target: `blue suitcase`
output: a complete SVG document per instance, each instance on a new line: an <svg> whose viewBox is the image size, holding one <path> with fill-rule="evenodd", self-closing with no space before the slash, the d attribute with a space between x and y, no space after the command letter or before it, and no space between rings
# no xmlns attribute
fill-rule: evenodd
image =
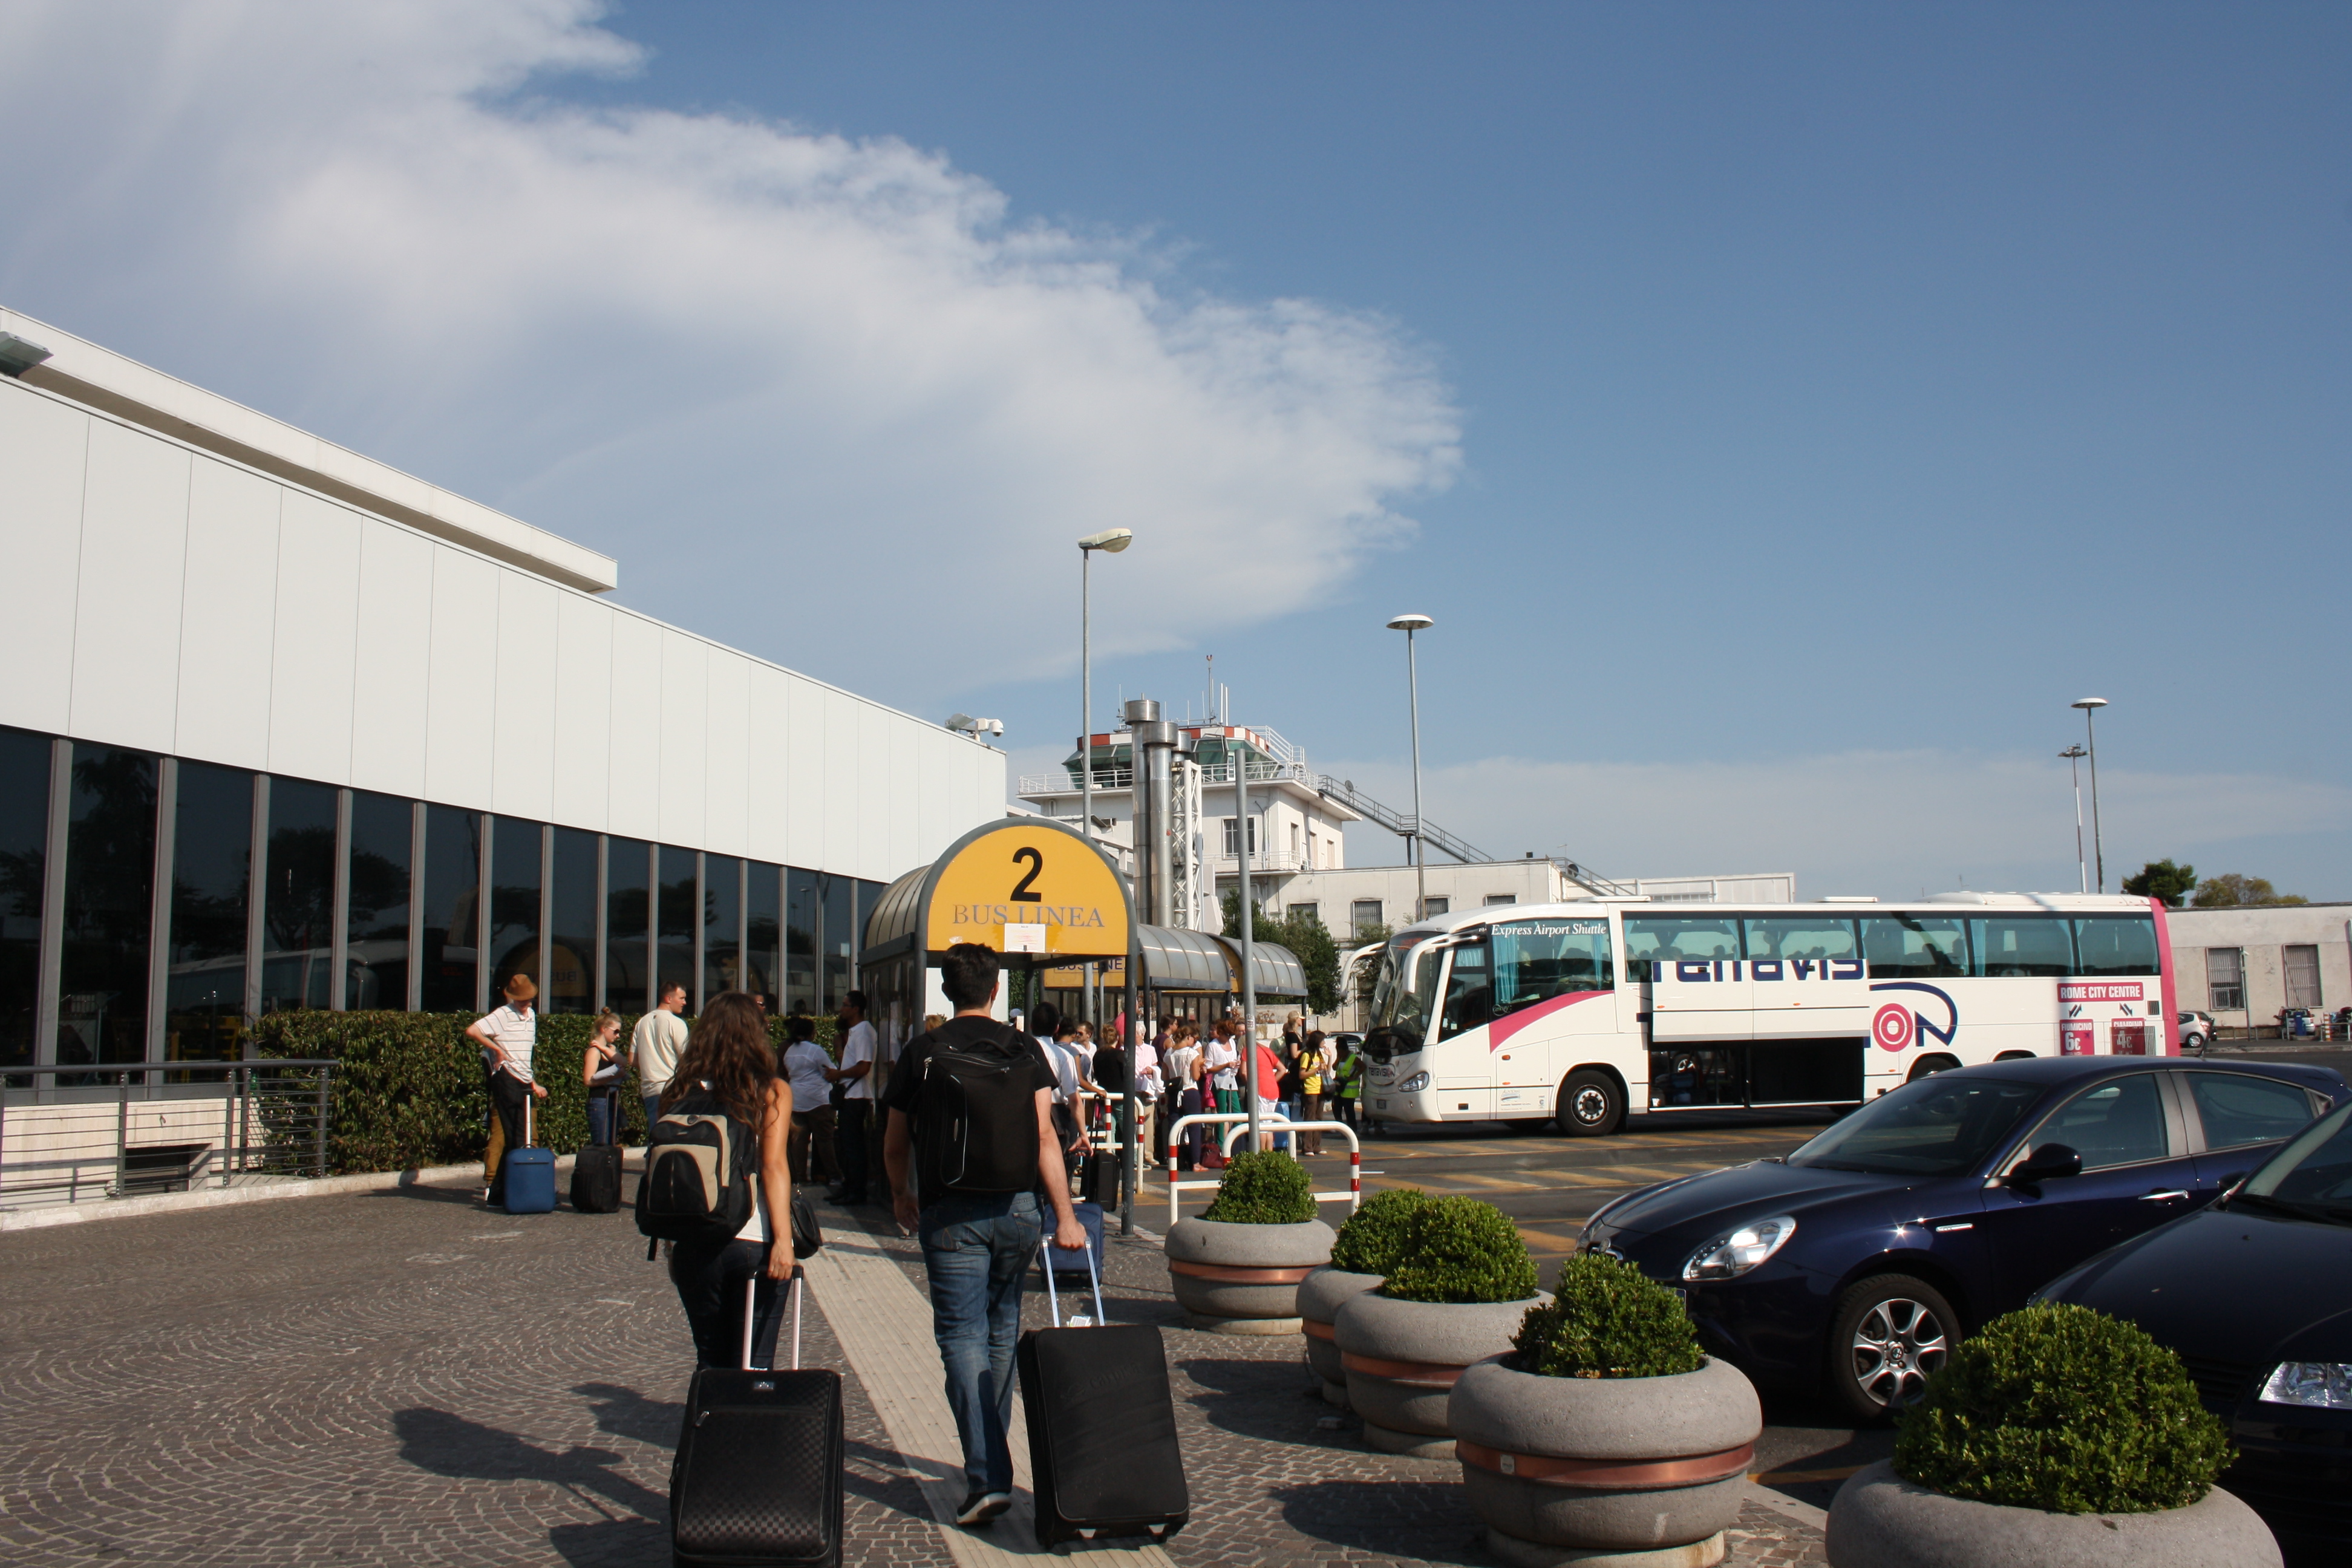
<svg viewBox="0 0 2352 1568"><path fill-rule="evenodd" d="M1086 1251L1065 1251L1050 1247L1044 1248L1055 1272L1084 1279L1100 1274L1104 1258L1104 1210L1098 1204L1082 1201L1072 1204L1074 1214L1087 1235L1088 1246ZM1053 1224L1053 1212L1049 1205L1045 1205L1043 1217L1049 1241Z"/></svg>
<svg viewBox="0 0 2352 1568"><path fill-rule="evenodd" d="M505 1211L510 1215L552 1213L557 1205L553 1152L547 1149L531 1146L531 1110L526 1100L526 1147L507 1151L502 1158L501 1179Z"/></svg>

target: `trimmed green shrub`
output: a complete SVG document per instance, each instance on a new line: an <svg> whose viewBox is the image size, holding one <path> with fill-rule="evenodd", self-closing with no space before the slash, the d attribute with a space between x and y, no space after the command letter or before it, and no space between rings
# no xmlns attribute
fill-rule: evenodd
<svg viewBox="0 0 2352 1568"><path fill-rule="evenodd" d="M2074 1304L2044 1304L2006 1314L1958 1346L1901 1421L1893 1466L1904 1479L1954 1497L2059 1513L2137 1513L2186 1506L2202 1499L2233 1458L2223 1423L2203 1408L2179 1357L2137 1326Z"/></svg>
<svg viewBox="0 0 2352 1568"><path fill-rule="evenodd" d="M1572 1257L1564 1264L1553 1301L1530 1308L1513 1341L1521 1370L1544 1375L1593 1378L1635 1378L1670 1375L1697 1371L1705 1358L1683 1302L1633 1265L1588 1252Z"/></svg>
<svg viewBox="0 0 2352 1568"><path fill-rule="evenodd" d="M486 1146L490 1103L478 1047L464 1033L478 1016L473 1013L336 1012L306 1010L267 1014L253 1026L255 1055L278 1058L331 1058L339 1064L331 1080L328 1163L331 1173L405 1170L480 1159ZM533 1106L533 1132L537 1142L560 1153L574 1152L587 1142L586 1097L581 1069L594 1021L591 1015L542 1015L539 1017L533 1071L549 1096ZM622 1079L623 1142L641 1145L646 1131L638 1081L631 1069ZM818 1038L833 1050L834 1018L816 1019ZM785 1037L783 1019L770 1020L770 1036L781 1053ZM637 1016L622 1015L624 1056Z"/></svg>
<svg viewBox="0 0 2352 1568"><path fill-rule="evenodd" d="M1353 1272L1386 1276L1396 1263L1407 1218L1429 1201L1429 1194L1420 1189L1402 1188L1381 1191L1370 1197L1339 1229L1331 1255L1332 1268Z"/></svg>
<svg viewBox="0 0 2352 1568"><path fill-rule="evenodd" d="M1486 1303L1522 1300L1537 1294L1535 1266L1513 1222L1490 1204L1456 1194L1430 1197L1405 1218L1395 1260L1381 1290L1392 1298L1430 1302Z"/></svg>
<svg viewBox="0 0 2352 1568"><path fill-rule="evenodd" d="M1317 1218L1308 1173L1299 1163L1283 1151L1246 1151L1234 1154L1221 1179L1216 1198L1202 1215L1204 1219L1236 1224L1296 1224Z"/></svg>

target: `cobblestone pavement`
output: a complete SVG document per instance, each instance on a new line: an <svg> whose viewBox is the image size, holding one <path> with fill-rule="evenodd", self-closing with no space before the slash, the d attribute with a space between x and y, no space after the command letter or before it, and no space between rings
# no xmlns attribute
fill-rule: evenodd
<svg viewBox="0 0 2352 1568"><path fill-rule="evenodd" d="M0 1348L0 1559L30 1564L656 1564L665 1563L667 1468L692 1353L665 1274L648 1263L627 1215L511 1217L480 1209L462 1188L413 1190L109 1221L0 1236L12 1307ZM1185 1566L1487 1563L1449 1465L1373 1455L1320 1423L1335 1413L1307 1389L1298 1341L1197 1334L1178 1325L1159 1250L1140 1239L1113 1242L1108 1292L1114 1319L1163 1322L1195 1500L1193 1522L1170 1547ZM946 1562L937 1528L854 1377L848 1405L850 1561L871 1565ZM1733 1560L1746 1563L1818 1563L1818 1536L1780 1514L1751 1505ZM824 1315L856 1304L818 1301L805 1318L805 1360L841 1364ZM919 1256L881 1223L889 1253L919 1281Z"/></svg>

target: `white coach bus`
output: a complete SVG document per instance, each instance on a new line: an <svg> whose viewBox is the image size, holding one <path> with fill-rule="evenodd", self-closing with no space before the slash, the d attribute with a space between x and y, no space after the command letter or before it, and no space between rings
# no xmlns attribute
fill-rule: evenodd
<svg viewBox="0 0 2352 1568"><path fill-rule="evenodd" d="M2162 904L2141 897L1961 893L1902 904L1852 901L1748 906L1609 900L1478 910L1433 918L1395 932L1381 957L1369 1035L1368 1115L1406 1122L1496 1120L1587 1137L1616 1131L1628 1116L1733 1107L1811 1107L1857 1103L1926 1072L2020 1057L2063 1054L2175 1054L2173 976Z"/></svg>

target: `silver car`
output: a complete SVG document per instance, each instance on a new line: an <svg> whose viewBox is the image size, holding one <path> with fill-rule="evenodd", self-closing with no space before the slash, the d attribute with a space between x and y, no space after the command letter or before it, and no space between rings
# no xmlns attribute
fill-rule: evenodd
<svg viewBox="0 0 2352 1568"><path fill-rule="evenodd" d="M2185 1010L2177 1014L2177 1037L2180 1052L2185 1055L2203 1056L2215 1037L2215 1025L2210 1014L2193 1010Z"/></svg>

